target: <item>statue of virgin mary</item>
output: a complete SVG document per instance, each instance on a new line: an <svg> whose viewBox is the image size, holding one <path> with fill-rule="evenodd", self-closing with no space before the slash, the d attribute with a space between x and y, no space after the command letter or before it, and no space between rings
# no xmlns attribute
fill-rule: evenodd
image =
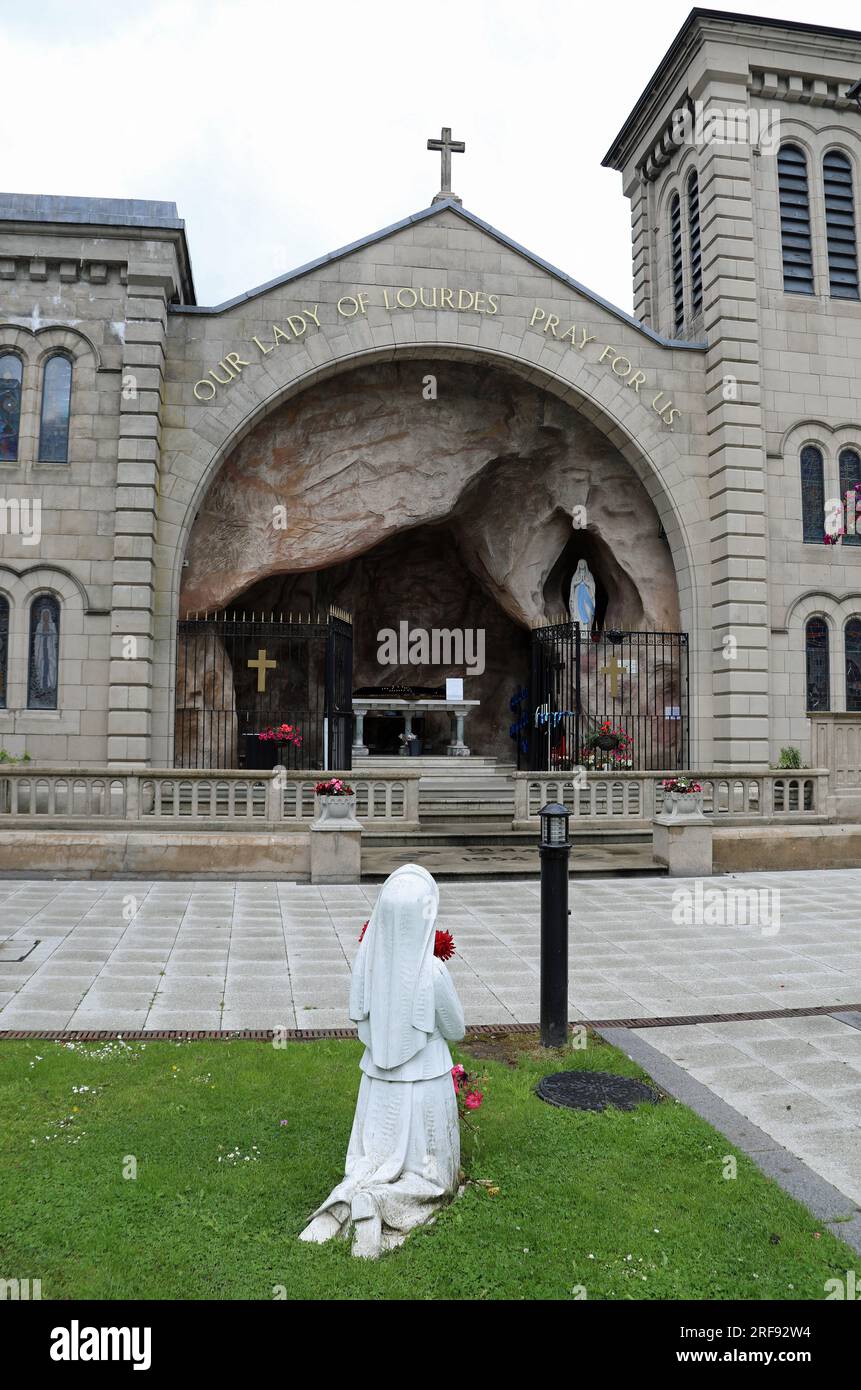
<svg viewBox="0 0 861 1390"><path fill-rule="evenodd" d="M595 581L585 559L580 559L572 579L569 592L569 611L572 622L580 626L587 636L591 633L595 610Z"/></svg>
<svg viewBox="0 0 861 1390"><path fill-rule="evenodd" d="M320 1243L353 1233L352 1254L371 1259L401 1243L412 1229L430 1220L435 1210L457 1192L460 1155L459 1119L447 1040L458 1041L464 1034L464 1012L445 964L433 954L439 894L434 878L419 865L402 865L384 883L358 951L351 978L350 1015L366 1048L359 1067L362 1073L343 1179L315 1212L299 1239Z"/></svg>

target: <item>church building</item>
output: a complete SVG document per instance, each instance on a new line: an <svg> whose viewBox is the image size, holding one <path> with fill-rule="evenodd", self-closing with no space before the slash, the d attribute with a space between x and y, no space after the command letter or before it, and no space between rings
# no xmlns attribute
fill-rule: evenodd
<svg viewBox="0 0 861 1390"><path fill-rule="evenodd" d="M276 753L294 767L341 769L398 752L488 757L526 768L572 768L600 757L605 724L621 767L753 770L774 764L787 747L811 767L861 763L861 367L858 237L861 185L861 33L694 9L605 154L632 209L633 316L471 212L457 195L459 146L448 129L429 143L442 162L442 187L427 207L339 249L219 305L197 304L185 225L172 202L0 193L0 748L49 768L271 767Z"/></svg>

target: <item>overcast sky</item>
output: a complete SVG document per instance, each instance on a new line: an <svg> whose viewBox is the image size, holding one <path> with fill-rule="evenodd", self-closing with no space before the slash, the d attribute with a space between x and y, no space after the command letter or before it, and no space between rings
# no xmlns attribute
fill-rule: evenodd
<svg viewBox="0 0 861 1390"><path fill-rule="evenodd" d="M444 123L468 148L453 158L453 185L466 207L612 301L630 310L629 217L618 174L601 168L600 160L690 9L688 0L565 0L431 0L302 1L140 0L128 7L105 0L0 0L4 112L3 173L5 191L168 199L186 220L199 303L217 303L427 206L439 186L439 157L425 149ZM847 0L734 0L734 11L861 28L861 9Z"/></svg>

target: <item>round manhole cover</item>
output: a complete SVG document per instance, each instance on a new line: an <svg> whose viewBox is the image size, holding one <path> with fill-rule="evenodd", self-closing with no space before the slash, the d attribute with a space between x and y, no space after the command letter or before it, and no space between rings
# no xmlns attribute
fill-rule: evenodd
<svg viewBox="0 0 861 1390"><path fill-rule="evenodd" d="M609 1106L628 1111L643 1102L657 1103L661 1097L654 1087L631 1078L613 1074L585 1070L557 1072L543 1077L536 1087L536 1093L541 1099L554 1106L600 1112Z"/></svg>

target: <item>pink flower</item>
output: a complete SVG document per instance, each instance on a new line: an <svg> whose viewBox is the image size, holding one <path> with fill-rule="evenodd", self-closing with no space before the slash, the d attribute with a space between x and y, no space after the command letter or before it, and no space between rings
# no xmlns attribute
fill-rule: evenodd
<svg viewBox="0 0 861 1390"><path fill-rule="evenodd" d="M451 1067L451 1073L455 1091L458 1092L466 1076L465 1068L460 1063Z"/></svg>
<svg viewBox="0 0 861 1390"><path fill-rule="evenodd" d="M483 1093L476 1091L471 1091L466 1094L464 1098L464 1103L467 1108L471 1110L476 1110L480 1107L483 1097Z"/></svg>

